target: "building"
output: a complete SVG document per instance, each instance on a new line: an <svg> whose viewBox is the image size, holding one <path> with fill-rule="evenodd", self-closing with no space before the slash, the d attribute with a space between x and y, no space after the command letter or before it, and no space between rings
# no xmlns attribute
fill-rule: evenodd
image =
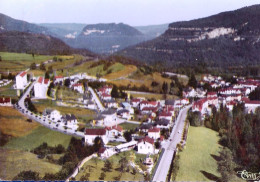
<svg viewBox="0 0 260 182"><path fill-rule="evenodd" d="M113 155L114 153L115 155L115 151L111 148L101 147L98 152L98 156L102 159L106 159Z"/></svg>
<svg viewBox="0 0 260 182"><path fill-rule="evenodd" d="M151 138L147 136L144 138L139 140L137 144L138 151L137 152L141 154L155 154L154 139Z"/></svg>
<svg viewBox="0 0 260 182"><path fill-rule="evenodd" d="M250 101L245 101L245 107L248 113L252 113L251 112L255 113L256 108L260 107L260 101L248 100Z"/></svg>
<svg viewBox="0 0 260 182"><path fill-rule="evenodd" d="M118 125L113 125L115 126L106 127L107 133L108 133L108 137L114 137L112 138L116 137L120 137L123 136L123 128L122 127Z"/></svg>
<svg viewBox="0 0 260 182"><path fill-rule="evenodd" d="M155 127L154 127L148 130L148 137L153 138L151 139L158 140L156 139L160 138L160 129Z"/></svg>
<svg viewBox="0 0 260 182"><path fill-rule="evenodd" d="M0 106L12 106L11 99L10 97L8 98L1 97L0 100Z"/></svg>
<svg viewBox="0 0 260 182"><path fill-rule="evenodd" d="M28 84L27 77L27 72L24 71L20 73L16 76L16 89L23 89L21 90L25 89Z"/></svg>
<svg viewBox="0 0 260 182"><path fill-rule="evenodd" d="M192 109L192 113L193 112L197 111L201 113L202 116L208 113L208 102L207 98L202 98L204 99L201 99L193 103Z"/></svg>
<svg viewBox="0 0 260 182"><path fill-rule="evenodd" d="M112 98L111 100L104 100L103 103L106 108L118 108L118 104L115 100L115 99Z"/></svg>
<svg viewBox="0 0 260 182"><path fill-rule="evenodd" d="M116 110L112 109L108 109L103 111L102 110L101 114L104 118L104 126L112 126L117 124L116 121L117 123Z"/></svg>
<svg viewBox="0 0 260 182"><path fill-rule="evenodd" d="M81 83L77 83L72 85L73 90L74 90L82 94L84 93L84 89L82 84Z"/></svg>
<svg viewBox="0 0 260 182"><path fill-rule="evenodd" d="M69 126L67 127L72 127L77 125L78 123L77 119L74 114L67 114L63 116L62 115L61 120L62 122L66 124L65 125Z"/></svg>
<svg viewBox="0 0 260 182"><path fill-rule="evenodd" d="M64 77L62 76L55 76L54 79L54 84L57 84L62 85L64 80Z"/></svg>
<svg viewBox="0 0 260 182"><path fill-rule="evenodd" d="M109 142L107 135L107 130L105 129L87 129L89 128L85 129L85 136L84 134L85 143L90 144L88 145L93 145L94 143L94 141L96 137L100 137L103 141L105 145L106 144Z"/></svg>
<svg viewBox="0 0 260 182"><path fill-rule="evenodd" d="M132 106L132 107L136 108L140 106L139 105L142 100L143 99L135 98L131 100L130 103Z"/></svg>
<svg viewBox="0 0 260 182"><path fill-rule="evenodd" d="M39 77L37 81L34 86L34 96L37 98L47 98L47 95L48 87L50 83L49 79L44 79L43 77Z"/></svg>

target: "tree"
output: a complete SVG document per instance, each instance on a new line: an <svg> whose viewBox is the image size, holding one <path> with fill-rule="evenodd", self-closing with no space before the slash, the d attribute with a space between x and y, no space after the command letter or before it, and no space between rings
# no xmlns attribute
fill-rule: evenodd
<svg viewBox="0 0 260 182"><path fill-rule="evenodd" d="M251 100L260 100L260 87L258 87L253 91L249 94L250 101Z"/></svg>
<svg viewBox="0 0 260 182"><path fill-rule="evenodd" d="M168 90L168 83L167 82L163 82L162 89L163 93L166 94L167 94Z"/></svg>
<svg viewBox="0 0 260 182"><path fill-rule="evenodd" d="M51 73L53 73L53 67L51 66L48 67L48 72Z"/></svg>
<svg viewBox="0 0 260 182"><path fill-rule="evenodd" d="M100 175L99 179L102 180L104 180L105 176L106 176L104 172L103 171Z"/></svg>
<svg viewBox="0 0 260 182"><path fill-rule="evenodd" d="M40 70L46 71L44 70L46 70L45 65L43 62L40 64Z"/></svg>
<svg viewBox="0 0 260 182"><path fill-rule="evenodd" d="M20 172L17 176L12 179L14 180L18 180L25 181L32 180L36 181L40 180L39 173L34 171L28 170L30 171L24 171Z"/></svg>
<svg viewBox="0 0 260 182"><path fill-rule="evenodd" d="M189 79L188 85L194 88L195 90L197 87L197 81L194 74L192 73Z"/></svg>
<svg viewBox="0 0 260 182"><path fill-rule="evenodd" d="M112 163L108 160L106 160L104 164L104 166L103 170L106 172L111 172L112 167Z"/></svg>
<svg viewBox="0 0 260 182"><path fill-rule="evenodd" d="M36 68L36 64L34 63L33 62L30 66L31 71L32 70L35 70Z"/></svg>
<svg viewBox="0 0 260 182"><path fill-rule="evenodd" d="M58 60L56 56L54 56L53 59L54 62L58 62L56 61Z"/></svg>
<svg viewBox="0 0 260 182"><path fill-rule="evenodd" d="M0 55L0 61L2 61L2 57Z"/></svg>
<svg viewBox="0 0 260 182"><path fill-rule="evenodd" d="M104 146L104 145L103 141L101 137L96 137L94 140L94 145L93 145L95 153L96 152L100 149L100 148Z"/></svg>
<svg viewBox="0 0 260 182"><path fill-rule="evenodd" d="M65 80L64 85L67 87L71 86L70 85L70 79L69 78Z"/></svg>
<svg viewBox="0 0 260 182"><path fill-rule="evenodd" d="M227 148L223 148L223 149L220 153L220 160L218 162L218 171L220 172L221 176L220 180L224 182L229 181L233 181L230 179L232 179L234 168L235 166L233 160L232 152Z"/></svg>
<svg viewBox="0 0 260 182"><path fill-rule="evenodd" d="M159 85L159 83L155 81L154 80L151 84L152 87L155 87Z"/></svg>
<svg viewBox="0 0 260 182"><path fill-rule="evenodd" d="M127 157L122 157L119 161L120 167L120 171L123 172L124 172L128 164L128 162L126 158Z"/></svg>
<svg viewBox="0 0 260 182"><path fill-rule="evenodd" d="M125 131L123 135L127 142L130 142L132 139L132 133L129 131Z"/></svg>
<svg viewBox="0 0 260 182"><path fill-rule="evenodd" d="M119 96L118 87L115 85L114 85L111 92L111 96L114 98L118 98Z"/></svg>
<svg viewBox="0 0 260 182"><path fill-rule="evenodd" d="M49 73L47 70L45 74L45 79L49 79L50 78Z"/></svg>

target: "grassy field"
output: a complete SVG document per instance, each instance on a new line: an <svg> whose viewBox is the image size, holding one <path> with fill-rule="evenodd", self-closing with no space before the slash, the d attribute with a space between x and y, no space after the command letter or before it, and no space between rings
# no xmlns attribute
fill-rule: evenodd
<svg viewBox="0 0 260 182"><path fill-rule="evenodd" d="M94 111L83 108L75 107L71 107L57 106L56 102L51 100L37 100L33 101L33 102L38 112L42 112L47 108L51 109L55 109L59 111L62 115L65 114L71 113L75 115L80 122L82 122L86 123L90 120L91 120L96 116L96 112Z"/></svg>
<svg viewBox="0 0 260 182"><path fill-rule="evenodd" d="M60 89L57 89L57 94L56 92L57 98L58 99L62 99L64 101L69 101L67 100L73 101L77 101L78 99L83 97L83 94L82 94L78 92L73 90L66 87L60 87Z"/></svg>
<svg viewBox="0 0 260 182"><path fill-rule="evenodd" d="M27 135L33 131L31 130L33 130L39 126L39 124L35 122L30 122L32 123L26 122L27 118L25 117L20 113L16 110L11 107L0 107L0 131L5 134L8 135L14 136L15 137L19 137Z"/></svg>
<svg viewBox="0 0 260 182"><path fill-rule="evenodd" d="M130 155L135 153L132 151L126 151L128 152L124 152L117 154L119 155L114 155L108 159L112 164L112 167L111 172L105 172L105 176L104 180L107 181L115 181L114 177L118 177L120 174L122 175L120 179L120 181L143 181L144 179L142 174L138 173L138 172L134 175L131 173L133 169L130 166L130 170L131 171L122 173L117 169L119 166L119 161L122 157L126 157L127 161L132 160ZM76 180L80 180L80 178L84 175L88 173L90 174L89 179L89 181L94 181L99 180L100 175L104 166L104 161L100 159L92 159L86 163L85 164L83 167L83 168L76 177Z"/></svg>
<svg viewBox="0 0 260 182"><path fill-rule="evenodd" d="M36 148L44 142L51 146L55 146L59 144L61 144L66 148L68 147L71 137L71 136L63 134L59 132L53 131L49 129L42 126L40 126L35 129L29 134L25 136L14 138L9 141L3 148L12 149L29 150Z"/></svg>
<svg viewBox="0 0 260 182"><path fill-rule="evenodd" d="M38 159L36 155L29 152L16 150L0 148L0 178L3 180L11 180L20 172L24 170L30 170L35 171L40 173L40 177L43 177L45 173L54 173L58 172L61 168L61 166L54 164L52 164L48 162L43 159Z"/></svg>
<svg viewBox="0 0 260 182"><path fill-rule="evenodd" d="M0 88L0 96L9 97L16 99L18 99L17 95L17 91L12 88L12 87L14 84L14 82L11 82L11 83L5 86L1 87Z"/></svg>
<svg viewBox="0 0 260 182"><path fill-rule="evenodd" d="M32 54L20 53L0 52L0 56L2 57L2 61L0 63L0 71L4 71L4 72L8 71L8 70L13 72L20 71L26 69L30 67L31 63L36 62L34 63L38 64L44 61L49 60L53 58L53 56L39 55L34 55L34 57L33 58Z"/></svg>
<svg viewBox="0 0 260 182"><path fill-rule="evenodd" d="M204 127L193 127L191 126L189 130L187 143L186 147L184 151L180 152L180 168L177 174L176 181L206 181L213 180L208 178L220 177L220 175L217 171L217 162L214 158L214 156L219 156L220 146L218 143L219 138L218 133L212 130L208 129Z"/></svg>
<svg viewBox="0 0 260 182"><path fill-rule="evenodd" d="M127 65L123 67L121 65L120 67L121 69L119 70L120 69L116 69L118 70L111 73L104 76L103 78L105 78L109 80L116 79L124 77L127 77L132 74L137 70L137 67L133 65Z"/></svg>
<svg viewBox="0 0 260 182"><path fill-rule="evenodd" d="M128 130L135 129L140 125L129 123L121 123L123 124L119 124L124 130Z"/></svg>
<svg viewBox="0 0 260 182"><path fill-rule="evenodd" d="M153 99L160 100L164 99L164 95L162 94L150 93L152 94L131 94L134 98L141 97L143 97L147 99ZM174 99L178 98L177 96L173 95L171 95L167 94L167 99Z"/></svg>

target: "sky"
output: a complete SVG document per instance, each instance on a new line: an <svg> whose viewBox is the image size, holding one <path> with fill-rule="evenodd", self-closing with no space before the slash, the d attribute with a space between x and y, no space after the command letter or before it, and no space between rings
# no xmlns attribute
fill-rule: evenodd
<svg viewBox="0 0 260 182"><path fill-rule="evenodd" d="M27 21L31 23L82 23L86 24L105 23L109 23L113 22L118 23L125 23L133 26L150 25L169 23L200 18L219 13L225 11L229 11L256 4L260 4L260 0L0 0L0 12L16 19Z"/></svg>

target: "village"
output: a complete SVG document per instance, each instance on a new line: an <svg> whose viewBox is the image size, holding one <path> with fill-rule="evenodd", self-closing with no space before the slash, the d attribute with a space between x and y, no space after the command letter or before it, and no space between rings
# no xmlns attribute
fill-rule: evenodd
<svg viewBox="0 0 260 182"><path fill-rule="evenodd" d="M221 105L227 107L231 112L235 104L244 103L247 113L255 112L256 108L260 106L260 101L250 100L247 96L260 86L260 81L234 77L237 83L233 84L226 82L220 77L209 75L204 75L202 79L198 84L202 86L208 83L215 91L208 91L201 88L195 88L189 87L183 90L183 98L178 99L150 100L143 97L132 98L130 94L126 94L126 97L122 99L113 98L112 94L113 86L108 83L106 79L98 78L82 73L66 77L60 76L55 76L52 80L41 77L34 77L28 74L27 71L21 71L15 78L15 83L13 86L20 98L17 103L12 104L11 98L5 97L0 98L0 106L13 106L30 119L38 122L48 128L66 134L82 138L83 145L93 145L99 137L104 145L99 150L97 154L101 159L106 159L118 153L125 151L133 150L140 154L145 154L144 164L148 166L148 173L154 168L157 161L153 161L152 156L160 155L162 150L168 147L173 140L169 138L172 133L176 133L181 139L180 145L185 145L185 140L183 136L187 128L182 127L176 131L175 127L180 111L191 107L191 112L198 112L202 120L206 117L211 115L214 106L218 111ZM36 113L30 110L31 106L37 100L57 100L60 105L71 107L78 107L90 110L95 111L95 116L86 127L79 127L79 122L77 117L72 113L61 114L60 110L52 109L46 107L42 113ZM58 87L65 87L80 94L80 96L73 102L66 102L62 97L57 98ZM97 82L104 83L98 88L92 89L85 81L90 82ZM122 124L130 124L135 126L131 130L122 128ZM4 80L0 82L6 84L10 84L12 80ZM73 177L77 174L76 172Z"/></svg>

